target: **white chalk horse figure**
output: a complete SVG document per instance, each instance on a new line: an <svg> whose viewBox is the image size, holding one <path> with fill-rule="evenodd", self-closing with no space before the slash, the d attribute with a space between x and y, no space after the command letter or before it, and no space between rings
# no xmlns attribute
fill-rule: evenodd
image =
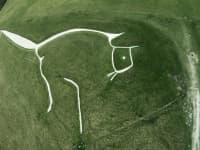
<svg viewBox="0 0 200 150"><path fill-rule="evenodd" d="M58 38L63 36L69 34L77 32L91 32L103 35L107 37L108 38L108 42L112 49L112 52L111 57L113 70L112 72L107 74L111 81L119 74L126 72L128 70L133 67L132 49L137 47L139 46L122 47L124 46L116 46L112 45L112 40L118 37L124 33L113 34L115 33L109 33L97 30L92 29L80 28L76 28L74 29L70 29L59 33L54 35L39 43L32 42L32 41L21 36L10 32L5 30L0 30L0 32L17 45L23 48L30 50L34 50L35 54L38 59L39 63L39 67L41 76L43 79L46 85L48 91L49 101L49 106L47 112L50 112L52 108L53 103L53 99L51 89L49 82L43 72L43 70L42 68L44 56L40 56L38 51L39 51L40 48L49 43L57 39ZM130 64L121 69L117 69L115 63L114 58L114 54L117 48L122 48L128 49L129 55ZM80 134L82 134L83 130L82 123L82 119L81 108L79 90L79 85L74 81L68 78L64 78L64 80L70 83L74 86L76 87L77 93L78 106L79 118L80 130Z"/></svg>

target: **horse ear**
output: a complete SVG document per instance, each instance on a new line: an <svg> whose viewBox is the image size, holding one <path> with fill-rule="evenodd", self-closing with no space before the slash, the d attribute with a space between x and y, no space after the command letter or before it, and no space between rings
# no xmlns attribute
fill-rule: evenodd
<svg viewBox="0 0 200 150"><path fill-rule="evenodd" d="M20 36L20 35L15 34L4 30L0 31L8 38L12 41L17 45L22 47L26 49L35 49L37 45L37 44L25 38Z"/></svg>

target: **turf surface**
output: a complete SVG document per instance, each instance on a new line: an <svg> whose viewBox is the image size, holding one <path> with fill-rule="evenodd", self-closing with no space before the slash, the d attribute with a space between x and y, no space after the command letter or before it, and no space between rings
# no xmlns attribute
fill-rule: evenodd
<svg viewBox="0 0 200 150"><path fill-rule="evenodd" d="M40 76L38 61L33 52L29 52L14 45L1 34L0 39L0 131L0 149L5 150L110 150L191 150L191 135L192 127L190 121L188 124L188 114L186 110L190 108L187 98L188 85L190 81L186 57L188 47L192 49L198 54L200 31L198 1L181 1L163 0L159 1L151 0L143 2L136 0L126 0L122 2L110 0L93 1L89 0L84 1L70 0L33 0L9 0L0 12L0 28L22 35L34 41L39 42L56 33L73 28L89 28L116 33L125 32L125 34L113 41L113 45L124 46L138 45L141 47L133 49L134 67L128 71L119 75L112 82L105 76L113 71L111 63L111 49L105 37L92 33L78 33L64 36L40 49L39 54L45 56L44 65L44 72L51 84L54 101L52 112L46 113L48 105L48 97L45 85ZM81 102L83 117L83 136L79 135L79 127L76 94L75 88L63 80L64 76L76 81L80 86ZM130 63L129 59L123 60L122 56L127 56L127 50L118 49L115 58L117 68L122 68ZM186 44L185 32L190 33L191 48Z"/></svg>

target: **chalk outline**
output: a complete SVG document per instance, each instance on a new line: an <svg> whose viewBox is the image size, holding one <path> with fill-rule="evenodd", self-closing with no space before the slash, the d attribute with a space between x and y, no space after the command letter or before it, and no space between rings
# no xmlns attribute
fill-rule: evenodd
<svg viewBox="0 0 200 150"><path fill-rule="evenodd" d="M42 65L43 65L43 61L45 57L39 55L39 49L49 43L65 35L77 32L91 32L101 34L107 37L108 39L109 44L112 48L112 54L111 58L112 62L112 66L114 70L114 71L106 75L109 77L111 76L111 81L119 74L126 72L128 70L133 67L132 49L140 46L132 46L128 47L124 46L115 46L112 44L112 40L124 34L124 32L115 34L92 29L82 28L76 28L74 29L70 29L56 34L37 44L33 42L28 39L16 34L10 32L5 30L0 30L0 33L2 33L13 42L17 45L30 50L34 49L35 54L39 61L39 67L41 76L43 79L46 85L48 93L49 101L49 106L47 110L47 112L50 112L52 110L53 100L51 89L51 87L46 77L43 72ZM129 50L129 55L131 62L131 64L125 68L118 70L116 69L114 61L114 53L116 48L128 48ZM82 118L81 108L80 95L80 89L78 84L74 81L70 79L66 78L64 78L64 80L72 84L76 87L77 91L77 97L78 105L79 117L80 129L80 133L81 135L83 131Z"/></svg>

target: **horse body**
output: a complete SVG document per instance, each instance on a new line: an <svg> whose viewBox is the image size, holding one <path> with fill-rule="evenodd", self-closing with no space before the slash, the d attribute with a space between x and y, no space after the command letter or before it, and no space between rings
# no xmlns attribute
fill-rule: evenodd
<svg viewBox="0 0 200 150"><path fill-rule="evenodd" d="M38 59L39 63L40 74L46 85L48 92L49 102L49 106L47 112L49 112L52 110L53 102L53 98L51 90L51 87L47 78L44 73L42 66L43 66L43 61L45 57L46 56L40 56L38 51L44 46L51 42L52 42L57 39L66 35L78 32L90 32L103 35L107 38L109 44L112 49L111 59L112 61L113 72L107 74L108 77L112 77L110 78L111 82L117 75L125 72L131 68L133 67L132 50L134 48L139 47L137 46L132 46L128 47L120 46L115 46L112 44L112 40L120 36L125 33L110 33L92 29L80 28L75 28L77 29L72 29L61 32L54 35L39 43L32 42L32 41L26 38L16 34L10 32L5 30L0 30L0 33L2 33L13 42L17 45L28 50L34 50L35 54ZM130 61L130 65L127 66L119 70L116 68L114 60L114 54L117 48L128 49L129 53ZM82 122L82 118L80 100L79 90L79 86L76 82L71 79L65 77L64 80L72 84L76 87L77 91L78 110L79 114L80 132L81 135L83 131Z"/></svg>

